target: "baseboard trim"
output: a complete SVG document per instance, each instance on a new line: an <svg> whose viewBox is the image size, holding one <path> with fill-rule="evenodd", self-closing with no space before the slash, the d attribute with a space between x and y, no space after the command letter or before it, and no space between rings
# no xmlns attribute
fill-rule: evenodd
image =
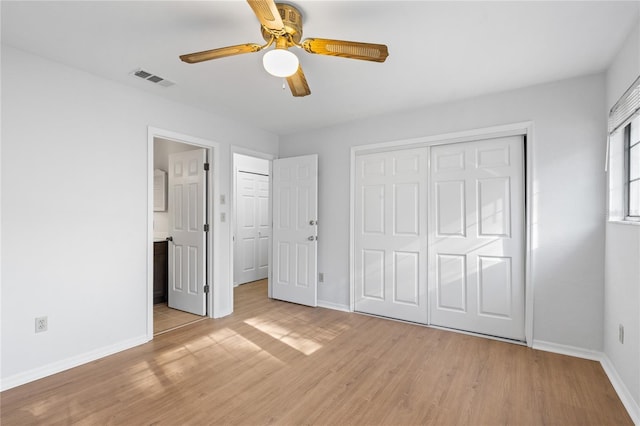
<svg viewBox="0 0 640 426"><path fill-rule="evenodd" d="M620 377L617 371L613 365L609 357L603 353L600 362L606 374L613 386L635 425L640 425L640 405L636 402L628 389Z"/></svg>
<svg viewBox="0 0 640 426"><path fill-rule="evenodd" d="M640 426L640 406L634 399L631 393L623 382L608 356L602 352L549 342L533 340L533 349L556 353L595 361L599 362L613 387L628 413L634 423Z"/></svg>
<svg viewBox="0 0 640 426"><path fill-rule="evenodd" d="M322 301L318 300L317 302L317 306L320 307L335 310L346 312L351 312L348 305L337 304L332 302Z"/></svg>
<svg viewBox="0 0 640 426"><path fill-rule="evenodd" d="M534 339L532 347L533 349L556 353L596 361L601 361L602 357L602 353L598 351L592 350L566 345L559 344L551 342L536 340Z"/></svg>
<svg viewBox="0 0 640 426"><path fill-rule="evenodd" d="M148 337L144 335L92 351L59 361L2 379L0 383L0 391L4 391L66 370L73 368L140 345L149 341Z"/></svg>

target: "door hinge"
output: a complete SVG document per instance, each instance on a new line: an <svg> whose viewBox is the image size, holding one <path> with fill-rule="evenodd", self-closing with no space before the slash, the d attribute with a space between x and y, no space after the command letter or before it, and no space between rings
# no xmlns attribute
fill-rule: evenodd
<svg viewBox="0 0 640 426"><path fill-rule="evenodd" d="M205 285L204 288L204 293L207 294L208 294L210 290L210 286L209 285Z"/></svg>
<svg viewBox="0 0 640 426"><path fill-rule="evenodd" d="M209 224L204 224L204 232L209 232Z"/></svg>
<svg viewBox="0 0 640 426"><path fill-rule="evenodd" d="M209 171L210 168L210 164L208 163L204 163L204 169L205 171Z"/></svg>

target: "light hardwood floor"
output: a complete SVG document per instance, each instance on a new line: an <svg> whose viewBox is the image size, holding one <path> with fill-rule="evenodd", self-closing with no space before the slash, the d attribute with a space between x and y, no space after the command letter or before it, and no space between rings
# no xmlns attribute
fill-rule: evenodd
<svg viewBox="0 0 640 426"><path fill-rule="evenodd" d="M167 304L161 303L153 305L153 318L154 326L153 330L155 335L161 334L192 323L207 318L178 310L169 308Z"/></svg>
<svg viewBox="0 0 640 426"><path fill-rule="evenodd" d="M0 394L2 426L34 424L139 425L271 424L384 425L631 425L631 421L598 362L533 350L522 346L366 316L268 300L265 281L237 287L235 313L227 318L203 321L157 336L152 342Z"/></svg>

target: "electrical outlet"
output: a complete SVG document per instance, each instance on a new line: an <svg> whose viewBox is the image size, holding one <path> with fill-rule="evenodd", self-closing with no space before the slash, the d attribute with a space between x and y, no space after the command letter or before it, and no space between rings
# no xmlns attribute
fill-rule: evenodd
<svg viewBox="0 0 640 426"><path fill-rule="evenodd" d="M39 317L35 318L35 332L38 333L47 331L48 327L48 318L49 317L45 316L43 317Z"/></svg>
<svg viewBox="0 0 640 426"><path fill-rule="evenodd" d="M320 282L324 282L324 273L320 272L318 275L318 281Z"/></svg>
<svg viewBox="0 0 640 426"><path fill-rule="evenodd" d="M622 344L624 344L624 326L621 324L619 324L619 342Z"/></svg>

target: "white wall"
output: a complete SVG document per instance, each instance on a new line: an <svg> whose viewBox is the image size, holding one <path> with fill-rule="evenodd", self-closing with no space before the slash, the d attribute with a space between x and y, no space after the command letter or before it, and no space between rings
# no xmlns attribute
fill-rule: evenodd
<svg viewBox="0 0 640 426"><path fill-rule="evenodd" d="M604 159L606 135L606 121L602 114L605 97L604 75L593 75L387 116L370 118L341 126L280 137L280 157L319 153L319 271L324 273L324 283L319 284L319 299L329 304L349 306L349 187L350 147L357 145L442 134L533 120L534 126L533 153L534 157L533 232L532 277L535 291L534 306L534 340L542 341L594 350L602 350L604 259Z"/></svg>
<svg viewBox="0 0 640 426"><path fill-rule="evenodd" d="M629 391L631 397L635 402L636 417L640 419L640 354L640 226L617 223L606 223L606 234L604 333L604 352ZM607 112L640 74L640 23L637 23L611 64L606 76ZM618 340L618 327L621 323L625 329L625 341L622 345Z"/></svg>
<svg viewBox="0 0 640 426"><path fill-rule="evenodd" d="M147 197L148 125L220 143L220 193L230 195L230 145L243 146L253 150L275 154L279 148L277 136L239 123L221 119L206 112L168 101L2 45L2 233L1 366L2 388L7 388L144 341L147 330L147 280L148 214ZM220 250L221 269L217 271L218 282L229 282L229 256L226 250ZM49 331L34 334L34 318L45 315L49 317ZM229 223L222 223L220 247L229 247ZM223 212L226 207L215 204Z"/></svg>

